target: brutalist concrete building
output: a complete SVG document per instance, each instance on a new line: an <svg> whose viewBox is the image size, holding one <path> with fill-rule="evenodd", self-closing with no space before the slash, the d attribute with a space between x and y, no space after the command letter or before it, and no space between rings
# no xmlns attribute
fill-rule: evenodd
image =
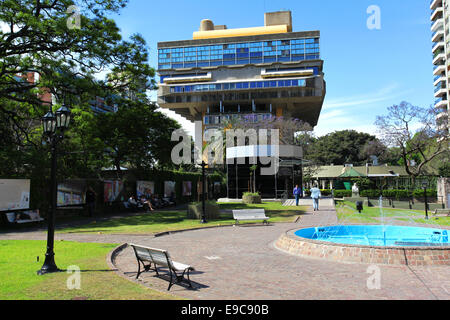
<svg viewBox="0 0 450 320"><path fill-rule="evenodd" d="M202 122L204 131L220 128L229 120L238 117L252 118L255 123L274 117L294 118L307 122L313 127L317 125L326 91L323 69L324 62L320 58L320 31L309 31L293 32L291 11L265 13L265 25L261 27L229 29L224 25L217 26L210 20L201 21L200 30L195 32L192 40L169 41L158 43L158 71L160 78L158 101L160 107L172 110L189 120ZM294 185L301 183L301 149L295 146L285 146L279 150L281 167L277 174L271 177L259 175L257 171L255 185L264 197L277 197L284 193L290 194ZM227 166L228 178L228 197L239 197L249 189L250 170L248 160L245 165L232 164ZM227 157L249 157L233 150L227 150Z"/></svg>

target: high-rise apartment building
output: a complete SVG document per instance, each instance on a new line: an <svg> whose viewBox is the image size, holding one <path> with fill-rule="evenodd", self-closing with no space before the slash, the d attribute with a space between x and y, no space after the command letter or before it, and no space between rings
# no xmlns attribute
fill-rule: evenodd
<svg viewBox="0 0 450 320"><path fill-rule="evenodd" d="M449 124L449 91L450 61L450 39L449 0L431 0L430 8L431 12L432 49L433 59L433 66L435 103L435 107L438 112L437 124L448 132Z"/></svg>
<svg viewBox="0 0 450 320"><path fill-rule="evenodd" d="M265 25L261 27L229 29L224 25L216 26L211 20L202 20L199 32L194 32L192 40L162 42L158 43L158 71L160 78L158 101L160 107L170 109L191 121L201 121L203 131L219 128L230 119L241 118L256 122L273 117L295 118L307 122L313 127L317 125L326 91L323 69L323 62L320 58L320 31L293 32L291 11L265 13ZM302 157L301 149L293 145L285 145L280 148L280 159L281 167L277 175L268 177L256 173L256 188L265 196L272 197L284 191L291 195L294 184L301 183L301 174L294 164L298 164ZM228 165L228 197L239 197L249 188L250 174L248 158L260 156L257 146L240 153L237 149L227 149L227 157L247 158L245 165Z"/></svg>

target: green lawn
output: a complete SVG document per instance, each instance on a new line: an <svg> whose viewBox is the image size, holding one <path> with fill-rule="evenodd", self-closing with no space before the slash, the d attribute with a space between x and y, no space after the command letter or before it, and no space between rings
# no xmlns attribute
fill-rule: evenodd
<svg viewBox="0 0 450 320"><path fill-rule="evenodd" d="M81 290L68 290L67 283L69 277L73 275L66 272L62 272L40 276L35 273L42 267L46 246L46 241L9 240L0 242L0 300L68 300L72 299L105 300L141 300L174 299L174 296L162 293L140 286L120 277L108 268L106 257L111 250L118 245L112 244L102 244L82 243L59 241L55 242L55 258L58 268L65 271L70 266L77 265L80 269ZM40 261L36 262L39 255Z"/></svg>
<svg viewBox="0 0 450 320"><path fill-rule="evenodd" d="M45 257L46 241L10 240L0 241L0 300L65 300L76 299L99 300L142 300L175 299L176 297L140 286L120 277L108 268L105 257L118 245L112 244L81 243L62 241L55 241L56 263L62 272L40 276L35 273L42 267ZM117 233L137 234L160 232L205 227L197 220L187 219L187 211L158 211L150 213L91 223L77 227L58 230L58 232ZM265 208L271 222L282 222L293 221L306 211L306 207L284 207L279 203L266 203L259 205L251 205L226 203L219 206L222 211L220 219L208 222L205 226L228 225L235 224L228 210L250 208ZM81 290L71 290L67 288L67 280L73 275L66 272L67 268L74 265L81 269Z"/></svg>
<svg viewBox="0 0 450 320"><path fill-rule="evenodd" d="M439 226L450 226L450 217L440 217L436 218L432 216L429 216L429 219L427 220L424 218L413 219L414 222L418 223L434 225ZM406 221L410 219L400 218L397 220L404 220Z"/></svg>
<svg viewBox="0 0 450 320"><path fill-rule="evenodd" d="M206 224L202 224L198 219L187 219L187 210L179 211L156 211L139 215L113 219L105 221L91 223L71 228L66 228L56 231L60 233L93 233L116 234L151 234L169 231L181 230L199 228L211 226L230 225L235 223L231 213L221 213L220 219L208 221ZM250 205L231 203L219 204L221 210L226 210L250 208L265 208L267 215L271 218L269 222L287 222L294 221L297 217L306 211L306 207L284 207L279 203L266 203L258 205ZM252 223L258 223L257 221Z"/></svg>
<svg viewBox="0 0 450 320"><path fill-rule="evenodd" d="M352 202L347 201L343 202L338 202L337 207L336 206L338 218L341 222L358 223L362 222L373 223L377 223L381 222L375 218L382 218L380 217L398 218L398 220L410 221L414 221L416 219L421 219L421 217L425 217L425 211L405 209L388 208L368 207L366 205L360 214L356 209L356 205Z"/></svg>

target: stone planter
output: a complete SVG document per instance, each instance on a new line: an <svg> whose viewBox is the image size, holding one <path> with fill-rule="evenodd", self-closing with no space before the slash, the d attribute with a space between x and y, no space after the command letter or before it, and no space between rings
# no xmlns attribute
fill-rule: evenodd
<svg viewBox="0 0 450 320"><path fill-rule="evenodd" d="M243 203L248 204L261 204L262 202L261 196L259 195L243 195L243 199L242 197Z"/></svg>
<svg viewBox="0 0 450 320"><path fill-rule="evenodd" d="M215 203L211 202L207 201L209 202L205 202L205 210L206 218L207 220L214 219L218 219L219 217L219 206ZM201 219L202 217L202 203L200 202L201 203L190 204L188 205L187 214L188 219Z"/></svg>

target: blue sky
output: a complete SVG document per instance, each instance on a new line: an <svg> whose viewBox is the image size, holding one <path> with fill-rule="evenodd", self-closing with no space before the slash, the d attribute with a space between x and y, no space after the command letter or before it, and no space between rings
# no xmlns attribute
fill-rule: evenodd
<svg viewBox="0 0 450 320"><path fill-rule="evenodd" d="M147 0L130 0L129 4L119 15L114 17L125 39L134 33L140 33L146 39L151 55L150 64L156 68L157 64L157 43L161 41L182 40L192 39L192 33L198 30L201 19L211 19L216 24L225 24L230 28L264 26L264 12L287 10L292 10L294 31L321 30L321 57L324 61L324 71L327 84L327 92L319 123L314 132L319 136L338 130L350 129L376 134L374 123L377 115L387 114L387 107L405 100L417 106L427 107L434 103L431 46L430 15L429 0L370 0L332 0L312 1L290 0L228 0L224 1L184 0L151 1ZM370 5L377 5L381 11L381 30L370 30L367 26L367 21L371 15L366 12ZM193 133L193 125L168 112L190 132Z"/></svg>

